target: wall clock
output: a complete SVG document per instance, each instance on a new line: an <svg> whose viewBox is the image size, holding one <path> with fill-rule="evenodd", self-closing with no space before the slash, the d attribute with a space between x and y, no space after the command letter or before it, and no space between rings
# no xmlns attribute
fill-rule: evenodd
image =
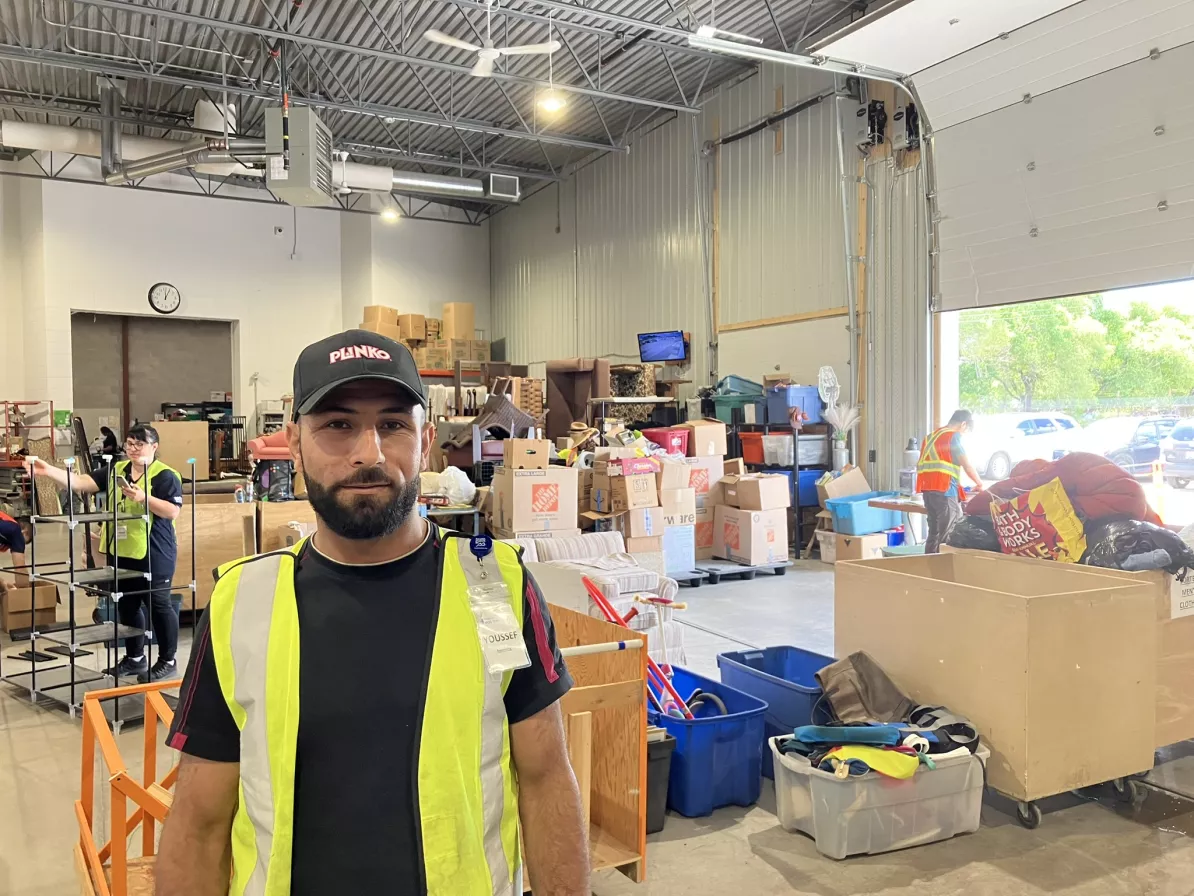
<svg viewBox="0 0 1194 896"><path fill-rule="evenodd" d="M151 307L160 314L171 314L179 309L181 302L181 293L174 285L163 282L155 283L149 290L148 300Z"/></svg>

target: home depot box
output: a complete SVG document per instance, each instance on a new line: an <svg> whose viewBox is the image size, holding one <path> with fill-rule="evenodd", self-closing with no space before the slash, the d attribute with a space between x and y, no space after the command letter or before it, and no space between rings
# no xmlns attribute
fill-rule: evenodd
<svg viewBox="0 0 1194 896"><path fill-rule="evenodd" d="M527 470L507 469L503 467L496 471L492 486L495 525L503 530L516 531L577 529L577 477L575 469L563 467Z"/></svg>
<svg viewBox="0 0 1194 896"><path fill-rule="evenodd" d="M713 533L714 541L713 550L714 556L755 566L782 563L788 561L787 514L785 509L762 510L745 510L724 505L715 507Z"/></svg>
<svg viewBox="0 0 1194 896"><path fill-rule="evenodd" d="M423 341L427 339L426 320L425 316L420 314L402 314L398 316L397 321L403 340Z"/></svg>
<svg viewBox="0 0 1194 896"><path fill-rule="evenodd" d="M503 465L509 469L548 469L553 453L551 443L546 440L524 439L505 439L503 443Z"/></svg>
<svg viewBox="0 0 1194 896"><path fill-rule="evenodd" d="M1157 646L1156 594L1147 584L1118 579L1079 565L1011 558L998 553L962 552L837 563L835 567L835 655L843 657L862 649L871 655L905 693L918 703L947 706L972 721L992 754L986 770L990 786L1015 800L1028 801L1143 772L1153 767L1156 716Z"/></svg>
<svg viewBox="0 0 1194 896"><path fill-rule="evenodd" d="M554 538L567 538L578 537L582 534L579 528L569 529L547 530L510 530L497 527L493 527L491 531L494 537L505 540Z"/></svg>
<svg viewBox="0 0 1194 896"><path fill-rule="evenodd" d="M691 488L682 488L678 489L664 489L659 491L659 498L665 526L690 526L696 524L696 504L695 491Z"/></svg>
<svg viewBox="0 0 1194 896"><path fill-rule="evenodd" d="M482 362L489 362L491 359L491 346L489 340L470 340L470 360Z"/></svg>
<svg viewBox="0 0 1194 896"><path fill-rule="evenodd" d="M664 529L663 509L657 506L632 509L618 514L614 516L614 527L623 534L624 539L641 538L650 538L662 536Z"/></svg>
<svg viewBox="0 0 1194 896"><path fill-rule="evenodd" d="M727 429L724 423L716 420L704 419L683 424L678 428L689 429L688 453L689 457L705 457L714 456L723 457L727 452Z"/></svg>
<svg viewBox="0 0 1194 896"><path fill-rule="evenodd" d="M756 474L738 475L725 476L721 484L726 505L749 510L766 510L786 508L790 506L790 481L787 476L772 474Z"/></svg>
<svg viewBox="0 0 1194 896"><path fill-rule="evenodd" d="M621 513L632 509L658 506L658 497L653 474L638 474L627 476L611 476L599 474L594 474L591 496L592 500L592 509L606 513Z"/></svg>
<svg viewBox="0 0 1194 896"><path fill-rule="evenodd" d="M697 560L711 559L714 555L714 541L715 507L711 505L696 508L694 530L695 556Z"/></svg>
<svg viewBox="0 0 1194 896"><path fill-rule="evenodd" d="M362 320L364 323L375 324L384 324L395 326L398 324L398 313L396 309L382 305L369 305L363 307Z"/></svg>
<svg viewBox="0 0 1194 896"><path fill-rule="evenodd" d="M882 552L888 543L886 533L859 536L847 535L826 530L818 530L816 534L819 544L821 561L831 564L841 561L871 559L877 559L883 556Z"/></svg>
<svg viewBox="0 0 1194 896"><path fill-rule="evenodd" d="M1127 582L1143 582L1152 589L1156 606L1157 638L1157 683L1155 748L1161 748L1194 738L1194 604L1190 603L1194 577L1183 583L1163 571L1127 572L1096 567L1082 567ZM1047 561L1009 556L1007 560L1032 566Z"/></svg>
<svg viewBox="0 0 1194 896"><path fill-rule="evenodd" d="M447 303L443 306L441 332L442 338L448 339L471 340L475 338L475 328L474 305L470 303Z"/></svg>
<svg viewBox="0 0 1194 896"><path fill-rule="evenodd" d="M702 507L712 503L722 503L720 495L714 494L711 500L711 493L715 491L715 486L723 479L723 458L716 456L709 457L687 458L686 463L689 473L687 486L694 489L697 507Z"/></svg>

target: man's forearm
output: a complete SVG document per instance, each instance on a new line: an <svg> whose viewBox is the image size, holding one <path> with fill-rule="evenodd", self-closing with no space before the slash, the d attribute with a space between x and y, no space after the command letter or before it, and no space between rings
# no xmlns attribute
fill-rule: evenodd
<svg viewBox="0 0 1194 896"><path fill-rule="evenodd" d="M155 862L155 893L159 896L226 896L229 890L231 871L231 844L227 829L198 830L184 823L183 819L168 816L162 832L158 856Z"/></svg>
<svg viewBox="0 0 1194 896"><path fill-rule="evenodd" d="M589 845L584 823L582 805L575 778L570 767L565 765L551 773L528 780L520 779L519 806L530 882L537 896L590 896Z"/></svg>

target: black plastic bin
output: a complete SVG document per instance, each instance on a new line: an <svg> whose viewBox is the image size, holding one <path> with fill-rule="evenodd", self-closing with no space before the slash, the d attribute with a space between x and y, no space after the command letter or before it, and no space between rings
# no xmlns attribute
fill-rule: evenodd
<svg viewBox="0 0 1194 896"><path fill-rule="evenodd" d="M676 739L669 734L662 741L648 742L646 834L658 833L663 830L665 822L668 786L672 754L676 745Z"/></svg>

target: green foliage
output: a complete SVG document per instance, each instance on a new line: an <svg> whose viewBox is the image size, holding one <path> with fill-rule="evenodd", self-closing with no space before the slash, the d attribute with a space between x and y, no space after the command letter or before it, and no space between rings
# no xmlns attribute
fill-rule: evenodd
<svg viewBox="0 0 1194 896"><path fill-rule="evenodd" d="M1100 294L962 312L960 327L959 385L962 405L986 413L1053 408L1081 416L1113 407L1123 413L1190 405L1194 387L1194 317L1173 308L1158 308L1134 302L1126 313L1108 306Z"/></svg>

